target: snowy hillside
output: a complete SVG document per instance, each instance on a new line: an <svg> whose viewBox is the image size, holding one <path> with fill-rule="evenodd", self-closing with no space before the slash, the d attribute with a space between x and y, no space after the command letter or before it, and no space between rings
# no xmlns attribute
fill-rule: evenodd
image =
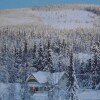
<svg viewBox="0 0 100 100"><path fill-rule="evenodd" d="M8 25L12 26L15 25L13 26L22 25L36 25L34 24L41 25L49 25L51 27L59 29L68 29L85 28L92 28L99 27L100 16L95 13L94 12L80 9L70 9L48 10L50 11L42 10L34 10L30 9L26 8L28 9L22 9L8 10L0 11L0 26L8 26Z"/></svg>
<svg viewBox="0 0 100 100"><path fill-rule="evenodd" d="M35 12L39 15L37 16L40 16L42 21L46 23L44 24L50 25L50 26L55 28L59 28L64 29L62 28L68 29L83 28L90 28L95 27L96 23L97 24L100 17L99 15L99 17L95 14L94 13L83 10L60 10L58 11L43 11Z"/></svg>
<svg viewBox="0 0 100 100"><path fill-rule="evenodd" d="M40 24L41 23L39 18L36 16L32 10L33 9L27 8L28 9L23 8L25 9L21 9L7 10L1 10L0 13L0 26L5 26L12 25L10 26L17 25L29 25L37 23L38 24L39 23Z"/></svg>

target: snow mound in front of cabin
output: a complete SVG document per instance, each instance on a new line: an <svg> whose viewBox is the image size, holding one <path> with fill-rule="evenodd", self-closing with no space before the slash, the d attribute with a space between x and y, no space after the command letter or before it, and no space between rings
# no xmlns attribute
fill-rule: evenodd
<svg viewBox="0 0 100 100"><path fill-rule="evenodd" d="M48 100L48 94L46 93L35 93L31 98L31 99L36 100Z"/></svg>
<svg viewBox="0 0 100 100"><path fill-rule="evenodd" d="M85 91L80 93L79 96L79 100L100 100L100 91L89 90L85 90Z"/></svg>
<svg viewBox="0 0 100 100"><path fill-rule="evenodd" d="M60 11L39 11L34 13L37 13L39 15L44 23L51 26L51 27L63 29L66 28L64 29L68 29L83 28L91 28L95 27L98 22L99 19L97 15L91 12L90 12L83 10L62 10Z"/></svg>
<svg viewBox="0 0 100 100"><path fill-rule="evenodd" d="M18 83L10 83L6 84L4 83L0 83L0 100L21 100L21 85Z"/></svg>

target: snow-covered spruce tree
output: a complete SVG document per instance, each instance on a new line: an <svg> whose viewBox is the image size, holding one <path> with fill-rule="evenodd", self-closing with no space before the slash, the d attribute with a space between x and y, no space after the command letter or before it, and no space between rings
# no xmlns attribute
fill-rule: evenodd
<svg viewBox="0 0 100 100"><path fill-rule="evenodd" d="M51 53L52 51L51 46L50 42L51 44L50 40L48 40L47 45L45 49L45 54L46 52L45 57L45 66L44 71L50 72L50 76L49 75L48 80L50 83L50 88L49 86L50 90L48 92L48 98L49 100L53 100L54 92L54 84L52 82L52 74L51 73L55 72L54 71L52 59ZM48 84L47 83L47 85L48 85Z"/></svg>
<svg viewBox="0 0 100 100"><path fill-rule="evenodd" d="M78 91L78 86L76 78L74 65L73 62L74 64L73 57L73 50L71 48L70 57L70 66L68 68L68 84L67 82L68 86L69 98L69 100L78 100L77 89Z"/></svg>
<svg viewBox="0 0 100 100"><path fill-rule="evenodd" d="M15 47L14 61L15 75L15 82L21 82L22 78L21 80L21 76L22 62L22 48L20 47L17 48Z"/></svg>
<svg viewBox="0 0 100 100"><path fill-rule="evenodd" d="M37 70L39 71L43 71L45 63L44 57L44 53L42 44L40 43L39 45L38 52L37 65Z"/></svg>
<svg viewBox="0 0 100 100"><path fill-rule="evenodd" d="M27 59L28 57L27 63L28 61L28 74L30 74L35 71L37 71L37 47L36 42L33 42L34 45L30 48L29 48L28 52L28 56Z"/></svg>
<svg viewBox="0 0 100 100"><path fill-rule="evenodd" d="M46 55L45 62L45 66L44 71L47 71L52 73L53 72L54 72L53 64L52 59L51 53L52 51L49 39L48 42L46 50L46 54L44 55Z"/></svg>
<svg viewBox="0 0 100 100"><path fill-rule="evenodd" d="M8 79L4 81L8 82L12 82L11 83L15 82L15 80L14 75L15 77L14 72L15 70L14 69L12 57L13 59L13 53L9 51L11 50L8 49L8 46L6 38L4 38L2 39L6 41L3 43L2 42L2 46L1 50L2 48L1 53L2 54L1 61L1 65L5 67L6 71L5 69L6 73L5 76L6 74L6 79ZM11 77L12 77L12 78L11 79ZM5 78L4 77L4 79L5 79Z"/></svg>
<svg viewBox="0 0 100 100"><path fill-rule="evenodd" d="M62 54L65 58L66 56L66 44L65 39L63 39L62 44Z"/></svg>
<svg viewBox="0 0 100 100"><path fill-rule="evenodd" d="M27 76L27 66L28 68L27 61L27 55L28 51L27 42L25 38L24 43L24 47L22 57L22 63L23 69L22 78L23 84L26 80Z"/></svg>
<svg viewBox="0 0 100 100"><path fill-rule="evenodd" d="M58 65L59 71L65 71L66 69L67 64L66 61L67 57L67 53L66 48L67 50L66 45L65 39L62 39L64 40L60 43L59 41L59 49L60 51L58 55Z"/></svg>
<svg viewBox="0 0 100 100"><path fill-rule="evenodd" d="M91 74L92 78L91 82L92 86L92 88L93 90L96 86L98 82L99 79L100 81L100 76L98 80L98 77L100 73L100 64L99 66L100 62L100 43L98 42L96 42L92 48L93 58L92 56L92 60L91 64L92 62L91 67L91 72L92 76Z"/></svg>
<svg viewBox="0 0 100 100"><path fill-rule="evenodd" d="M92 62L91 64L91 58L87 60L86 66L84 70L84 72L85 72L83 76L87 77L86 80L87 85L90 89L92 86L91 81L92 77L91 68L92 64L91 66ZM88 77L88 82L87 80Z"/></svg>
<svg viewBox="0 0 100 100"><path fill-rule="evenodd" d="M9 80L9 76L7 62L7 54L6 45L3 45L2 49L1 47L0 58L0 82L4 82L5 83L6 82L7 84Z"/></svg>
<svg viewBox="0 0 100 100"><path fill-rule="evenodd" d="M22 59L23 70L22 75L22 91L23 89L22 93L23 91L22 96L22 100L30 100L30 98L28 90L28 85L26 81L27 77L27 70L28 70L27 57L28 51L27 42L25 38L24 45L24 49Z"/></svg>
<svg viewBox="0 0 100 100"><path fill-rule="evenodd" d="M36 43L35 41L32 52L32 57L33 63L32 61L33 65L32 67L35 67L37 70L37 50Z"/></svg>
<svg viewBox="0 0 100 100"><path fill-rule="evenodd" d="M66 67L65 61L66 57L62 54L62 51L60 51L60 53L58 55L58 59L57 66L58 64L56 71L60 72L65 71ZM62 49L61 48L61 50L62 50ZM66 56L66 53L65 54Z"/></svg>
<svg viewBox="0 0 100 100"><path fill-rule="evenodd" d="M80 70L78 74L79 80L81 84L81 86L86 88L86 87L90 88L91 86L91 69L90 71L91 67L91 58L89 59L85 62L82 61L80 65L79 71Z"/></svg>

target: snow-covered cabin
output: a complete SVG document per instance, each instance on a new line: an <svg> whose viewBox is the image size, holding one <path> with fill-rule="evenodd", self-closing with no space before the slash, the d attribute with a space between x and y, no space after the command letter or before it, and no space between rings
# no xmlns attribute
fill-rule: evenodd
<svg viewBox="0 0 100 100"><path fill-rule="evenodd" d="M42 93L50 90L50 89L52 85L56 86L60 86L58 87L65 89L66 85L66 82L64 81L67 81L67 77L66 79L67 76L65 72L58 72L52 73L48 72L38 71L39 72L35 72L30 75L29 76L26 81L27 81L30 88L31 92L42 92Z"/></svg>

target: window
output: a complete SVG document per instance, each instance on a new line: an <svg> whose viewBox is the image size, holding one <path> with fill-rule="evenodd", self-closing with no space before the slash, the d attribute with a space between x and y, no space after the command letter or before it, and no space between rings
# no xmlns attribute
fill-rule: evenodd
<svg viewBox="0 0 100 100"><path fill-rule="evenodd" d="M39 89L38 87L35 87L35 90L36 92L40 90Z"/></svg>
<svg viewBox="0 0 100 100"><path fill-rule="evenodd" d="M39 91L43 91L43 87L41 87L40 86Z"/></svg>

